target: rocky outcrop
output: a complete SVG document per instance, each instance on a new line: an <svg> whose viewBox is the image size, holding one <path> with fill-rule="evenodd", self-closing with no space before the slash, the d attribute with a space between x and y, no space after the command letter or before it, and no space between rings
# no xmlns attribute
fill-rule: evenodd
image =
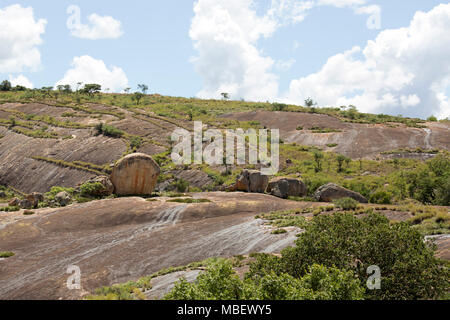
<svg viewBox="0 0 450 320"><path fill-rule="evenodd" d="M269 181L268 176L264 175L259 171L253 170L243 170L241 174L237 179L235 184L228 190L233 191L240 191L254 193L263 193L266 191Z"/></svg>
<svg viewBox="0 0 450 320"><path fill-rule="evenodd" d="M115 194L123 196L130 195L151 195L156 185L158 177L160 173L160 169L157 163L148 155L140 153L134 153L126 156L117 162L114 167L111 176L111 180L114 186Z"/></svg>
<svg viewBox="0 0 450 320"><path fill-rule="evenodd" d="M285 199L289 197L303 197L307 195L307 188L305 184L301 180L293 178L285 177L279 177L272 179L269 183L267 188L267 192L277 197Z"/></svg>
<svg viewBox="0 0 450 320"><path fill-rule="evenodd" d="M325 202L331 202L334 200L348 197L353 199L361 203L368 203L367 199L359 193L349 190L337 185L332 183L325 185L321 186L316 192L314 196L318 201Z"/></svg>
<svg viewBox="0 0 450 320"><path fill-rule="evenodd" d="M14 198L12 199L8 202L8 206L13 207L18 206L20 201L18 198Z"/></svg>
<svg viewBox="0 0 450 320"><path fill-rule="evenodd" d="M37 208L38 205L40 201L43 201L43 197L42 194L36 193L32 193L34 194L26 195L24 199L14 198L10 201L9 201L8 205L12 207L18 207L22 209L28 209Z"/></svg>
<svg viewBox="0 0 450 320"><path fill-rule="evenodd" d="M54 199L57 204L63 207L68 205L71 201L72 199L70 195L66 192L64 190L56 195Z"/></svg>
<svg viewBox="0 0 450 320"><path fill-rule="evenodd" d="M27 195L26 195L25 199L30 203L32 208L37 208L37 207L39 203L40 202L44 201L44 197L43 194L34 192L34 193Z"/></svg>

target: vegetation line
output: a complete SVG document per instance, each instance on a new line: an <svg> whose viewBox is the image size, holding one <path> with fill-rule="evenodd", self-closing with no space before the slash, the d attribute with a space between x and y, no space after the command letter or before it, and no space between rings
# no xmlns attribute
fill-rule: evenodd
<svg viewBox="0 0 450 320"><path fill-rule="evenodd" d="M31 157L33 160L42 161L60 166L61 167L71 168L89 172L94 173L100 175L108 174L112 173L110 168L106 168L106 164L105 166L101 166L93 164L80 161L69 162L67 161L50 158L38 156L35 156Z"/></svg>

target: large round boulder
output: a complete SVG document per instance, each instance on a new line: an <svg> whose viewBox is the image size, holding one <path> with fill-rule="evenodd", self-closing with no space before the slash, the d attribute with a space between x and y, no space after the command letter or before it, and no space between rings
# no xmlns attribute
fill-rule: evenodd
<svg viewBox="0 0 450 320"><path fill-rule="evenodd" d="M131 195L151 195L156 185L158 177L160 173L160 169L157 163L148 155L140 153L135 153L126 156L118 161L114 167L111 176L111 180L114 186L115 194L122 196Z"/></svg>
<svg viewBox="0 0 450 320"><path fill-rule="evenodd" d="M307 188L305 184L301 180L293 178L285 177L276 177L270 181L268 185L267 192L277 197L285 199L289 197L303 197L307 195Z"/></svg>
<svg viewBox="0 0 450 320"><path fill-rule="evenodd" d="M332 183L330 183L320 187L316 192L314 196L318 201L325 202L331 202L335 200L348 197L353 199L361 203L368 203L368 201L365 197L358 193L347 189Z"/></svg>

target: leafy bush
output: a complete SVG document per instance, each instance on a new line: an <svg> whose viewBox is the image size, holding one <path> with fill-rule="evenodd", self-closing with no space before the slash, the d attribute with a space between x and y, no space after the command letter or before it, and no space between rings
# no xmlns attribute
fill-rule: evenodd
<svg viewBox="0 0 450 320"><path fill-rule="evenodd" d="M391 204L392 194L383 190L379 190L372 194L369 199L370 203L379 204Z"/></svg>
<svg viewBox="0 0 450 320"><path fill-rule="evenodd" d="M97 135L103 134L103 135L111 137L118 138L122 137L124 134L124 132L122 130L118 129L113 126L101 123L100 123L95 126L95 127Z"/></svg>
<svg viewBox="0 0 450 320"><path fill-rule="evenodd" d="M351 271L341 271L335 268L328 268L314 264L303 278L297 279L285 273L278 275L272 271L263 275L247 274L246 279L242 280L237 276L230 261L222 261L208 267L207 271L201 274L194 283L189 283L184 279L180 280L164 299L171 300L306 300L313 300L362 299L364 291L359 282Z"/></svg>
<svg viewBox="0 0 450 320"><path fill-rule="evenodd" d="M371 214L359 219L351 214L337 213L333 215L322 215L314 218L311 224L306 227L306 231L300 235L294 248L290 248L283 250L278 269L289 274L294 277L299 278L305 275L312 264L321 264L328 267L335 267L342 270L350 270L356 273L363 283L367 277L366 271L369 266L376 265L381 269L381 290L366 290L366 298L377 299L430 299L437 298L450 289L449 283L450 275L448 267L434 256L434 248L425 242L421 234L406 223L390 224L388 219L379 214Z"/></svg>
<svg viewBox="0 0 450 320"><path fill-rule="evenodd" d="M66 192L69 194L73 195L75 191L75 189L73 188L67 188L55 186L53 187L52 187L50 191L45 194L45 198L49 200L54 200L55 196L59 193L62 192Z"/></svg>
<svg viewBox="0 0 450 320"><path fill-rule="evenodd" d="M98 182L84 182L80 187L80 192L82 196L86 196L90 197L99 195L106 191L105 187L102 183Z"/></svg>
<svg viewBox="0 0 450 320"><path fill-rule="evenodd" d="M142 144L142 138L138 136L132 136L130 140L130 147L134 150L136 150L140 148Z"/></svg>
<svg viewBox="0 0 450 320"><path fill-rule="evenodd" d="M344 198L338 199L332 202L338 207L344 210L355 210L358 208L359 204L359 202L351 198L348 197Z"/></svg>
<svg viewBox="0 0 450 320"><path fill-rule="evenodd" d="M182 179L180 179L175 182L175 187L177 191L182 193L187 191L189 188L189 182Z"/></svg>

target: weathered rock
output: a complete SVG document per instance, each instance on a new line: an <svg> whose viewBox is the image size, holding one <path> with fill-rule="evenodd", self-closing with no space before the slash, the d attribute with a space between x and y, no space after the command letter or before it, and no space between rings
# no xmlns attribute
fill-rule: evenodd
<svg viewBox="0 0 450 320"><path fill-rule="evenodd" d="M32 207L35 208L37 208L38 204L44 200L44 196L40 193L38 193L34 192L34 193L27 195L26 195L25 199L30 202Z"/></svg>
<svg viewBox="0 0 450 320"><path fill-rule="evenodd" d="M56 203L60 205L60 206L64 206L68 205L71 201L72 199L70 195L67 192L63 191L59 193L55 196L55 199Z"/></svg>
<svg viewBox="0 0 450 320"><path fill-rule="evenodd" d="M294 197L302 197L307 195L307 188L305 184L301 180L293 178L285 177L278 177L271 180L268 185L267 192L277 197L283 198Z"/></svg>
<svg viewBox="0 0 450 320"><path fill-rule="evenodd" d="M160 173L160 169L157 163L148 155L140 153L134 153L126 156L117 162L113 169L111 176L111 180L114 186L115 190L114 192L118 195L151 195L156 185L158 177Z"/></svg>
<svg viewBox="0 0 450 320"><path fill-rule="evenodd" d="M316 192L314 196L318 201L327 202L331 202L334 200L348 197L353 199L361 203L368 203L367 199L359 193L349 190L337 185L332 183L325 185L321 186Z"/></svg>
<svg viewBox="0 0 450 320"><path fill-rule="evenodd" d="M103 188L96 190L92 191L90 195L95 196L108 196L114 193L114 186L112 182L109 177L105 176L99 176L84 182L87 183L100 183L103 187Z"/></svg>
<svg viewBox="0 0 450 320"><path fill-rule="evenodd" d="M8 206L15 207L13 206L18 206L20 201L18 198L13 198L10 202L9 200Z"/></svg>
<svg viewBox="0 0 450 320"><path fill-rule="evenodd" d="M229 191L241 191L255 193L263 193L266 191L269 181L268 176L264 175L260 172L255 170L243 170L241 174L237 179L235 186L230 187Z"/></svg>

